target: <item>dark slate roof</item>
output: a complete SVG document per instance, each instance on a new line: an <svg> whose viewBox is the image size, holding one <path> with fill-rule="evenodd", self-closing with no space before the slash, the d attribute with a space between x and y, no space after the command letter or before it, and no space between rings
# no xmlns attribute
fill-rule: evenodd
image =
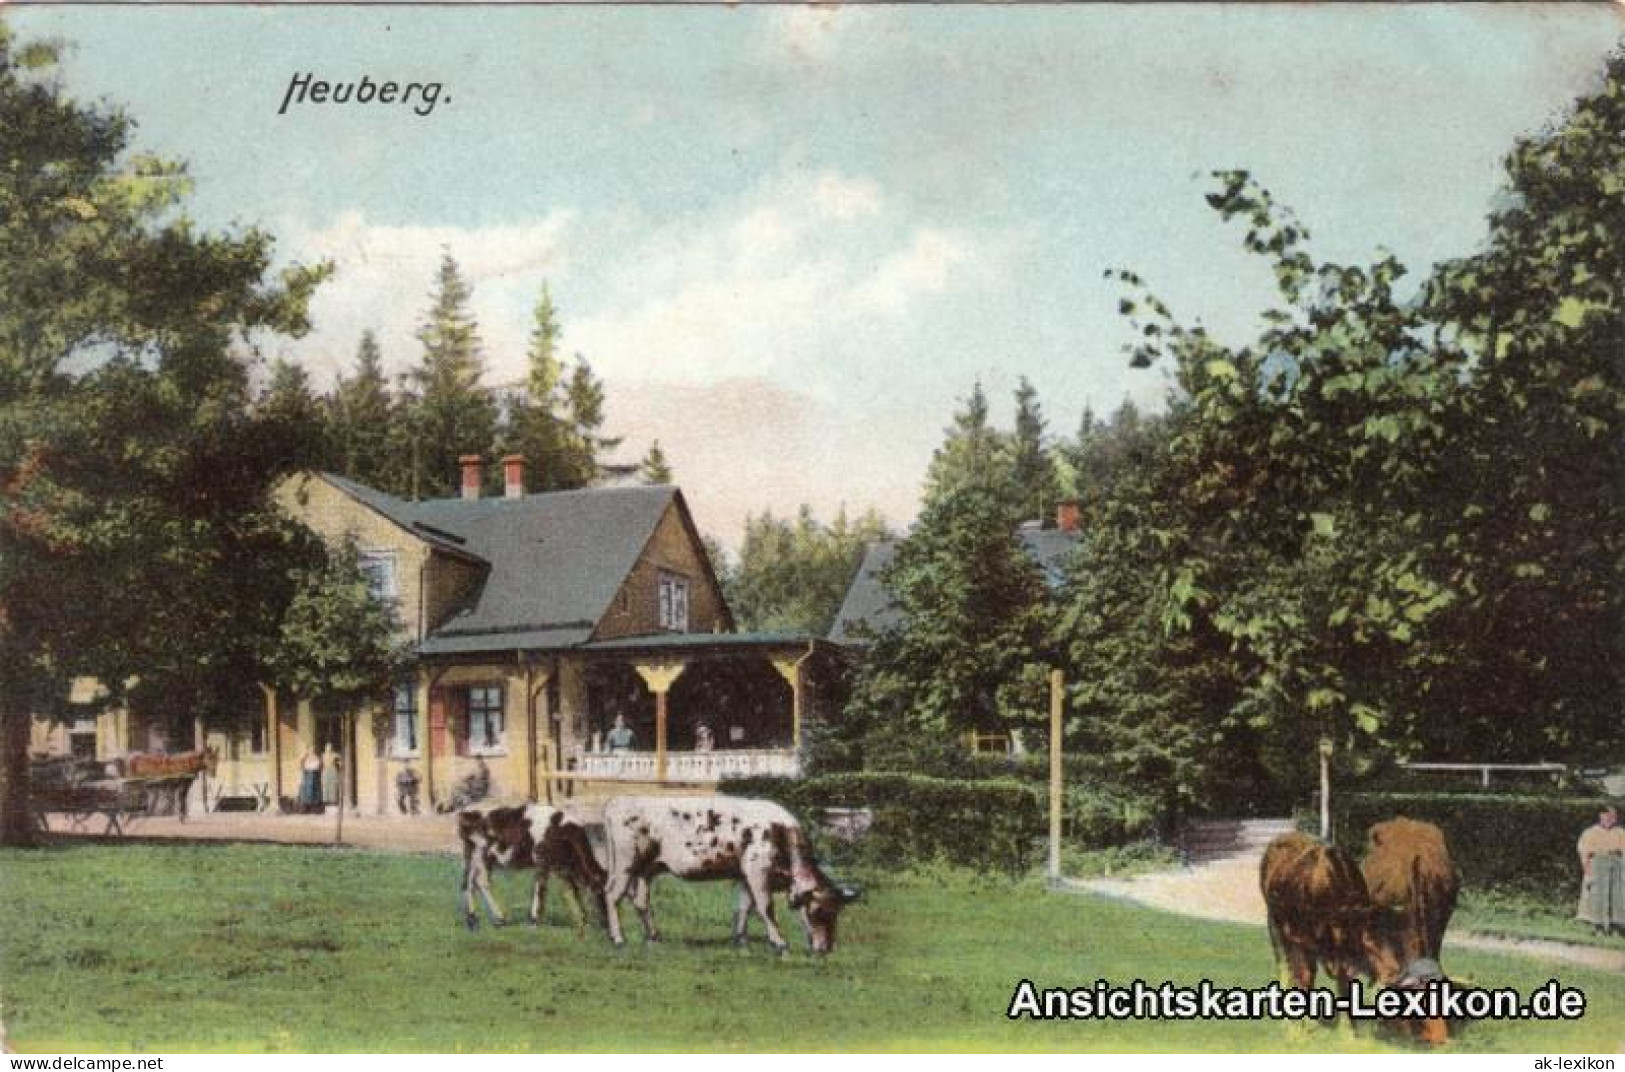
<svg viewBox="0 0 1625 1072"><path fill-rule="evenodd" d="M828 635L830 641L841 644L862 645L868 639L857 634L859 622L871 633L878 632L899 623L901 616L880 580L880 573L891 561L898 547L898 541L880 541L868 545ZM1079 541L1080 534L1056 529L1022 528L1015 534L1025 550L1042 572L1046 583L1053 592L1064 584L1066 558Z"/></svg>
<svg viewBox="0 0 1625 1072"><path fill-rule="evenodd" d="M1079 542L1080 534L1076 531L1068 532L1057 529L1021 528L1017 535L1028 554L1039 567L1049 588L1053 591L1059 590L1064 583L1066 558Z"/></svg>
<svg viewBox="0 0 1625 1072"><path fill-rule="evenodd" d="M861 644L866 640L856 634L856 627L861 623L869 630L877 632L898 623L900 616L880 580L880 572L892 561L899 541L879 541L868 544L827 637L833 642L843 644Z"/></svg>
<svg viewBox="0 0 1625 1072"><path fill-rule="evenodd" d="M487 575L469 602L430 632L418 649L427 656L572 647L587 642L637 561L663 515L679 493L671 486L598 488L530 495L517 498L448 499L408 502L328 474L334 485L440 550L488 564Z"/></svg>

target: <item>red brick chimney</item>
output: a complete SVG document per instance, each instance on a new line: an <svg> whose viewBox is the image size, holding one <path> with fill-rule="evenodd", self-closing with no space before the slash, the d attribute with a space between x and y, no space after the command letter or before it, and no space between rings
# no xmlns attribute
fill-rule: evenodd
<svg viewBox="0 0 1625 1072"><path fill-rule="evenodd" d="M478 500L481 496L482 472L482 456L475 454L469 454L458 457L462 472L461 483L461 497L465 500Z"/></svg>
<svg viewBox="0 0 1625 1072"><path fill-rule="evenodd" d="M1063 532L1074 533L1079 531L1081 527L1081 507L1078 500L1063 500L1057 504L1056 519L1056 528Z"/></svg>
<svg viewBox="0 0 1625 1072"><path fill-rule="evenodd" d="M522 497L525 493L525 459L523 455L515 454L510 454L502 458L504 473L505 497L509 499L516 499Z"/></svg>

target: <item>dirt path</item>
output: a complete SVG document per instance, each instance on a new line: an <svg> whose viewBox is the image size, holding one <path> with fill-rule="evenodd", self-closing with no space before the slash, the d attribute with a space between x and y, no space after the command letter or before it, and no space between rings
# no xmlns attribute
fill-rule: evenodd
<svg viewBox="0 0 1625 1072"><path fill-rule="evenodd" d="M128 822L126 836L131 839L157 839L245 841L291 844L328 845L335 844L335 815L285 815L250 813L210 813L191 816L184 822L170 816L137 816ZM349 846L411 852L459 852L455 814L408 817L344 817L343 843ZM53 834L100 836L106 823L96 816L75 830L60 813L49 816L49 828ZM118 837L107 837L108 842L118 842Z"/></svg>
<svg viewBox="0 0 1625 1072"><path fill-rule="evenodd" d="M1251 852L1188 868L1121 879L1067 880L1068 887L1120 898L1178 914L1219 921L1263 925L1267 914L1258 883L1260 853ZM1539 939L1514 939L1450 930L1447 941L1450 947L1516 954L1603 970L1625 973L1625 951Z"/></svg>

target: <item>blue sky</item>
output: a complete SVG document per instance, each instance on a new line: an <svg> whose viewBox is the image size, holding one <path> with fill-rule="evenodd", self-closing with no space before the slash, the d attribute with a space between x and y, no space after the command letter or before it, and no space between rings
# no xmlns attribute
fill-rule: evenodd
<svg viewBox="0 0 1625 1072"><path fill-rule="evenodd" d="M1085 403L1108 411L1126 396L1154 408L1166 387L1158 372L1129 370L1109 267L1136 269L1183 315L1240 340L1271 296L1269 276L1202 203L1213 168L1249 167L1311 228L1317 255L1360 260L1388 247L1416 270L1478 245L1506 149L1588 88L1622 31L1619 9L1599 6L1097 6L1065 7L68 7L15 9L7 16L23 34L61 36L74 44L66 72L77 93L123 103L137 119L139 147L188 160L198 186L190 211L206 226L262 225L289 259L333 258L339 274L315 301L316 332L271 349L305 364L322 387L351 359L362 328L378 330L390 368L409 366L438 251L448 247L473 280L492 383L519 378L534 296L545 278L562 313L566 351L584 353L608 384L610 421L630 459L661 439L703 527L733 545L745 512L879 508L899 524L913 517L922 473L956 403L980 377L1004 420L1019 375L1036 383L1054 431L1070 434ZM327 80L440 81L444 98L426 118L394 105L281 105L290 77L303 71Z"/></svg>

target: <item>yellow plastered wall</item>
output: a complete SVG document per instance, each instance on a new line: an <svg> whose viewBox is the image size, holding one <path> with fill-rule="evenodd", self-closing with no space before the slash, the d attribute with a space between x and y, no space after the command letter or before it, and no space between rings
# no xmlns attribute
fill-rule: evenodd
<svg viewBox="0 0 1625 1072"><path fill-rule="evenodd" d="M390 553L395 556L399 613L402 626L414 638L420 637L461 602L484 574L480 565L435 552L431 545L361 503L317 475L303 474L286 479L275 493L280 506L333 546L351 538L361 552Z"/></svg>
<svg viewBox="0 0 1625 1072"><path fill-rule="evenodd" d="M508 660L451 667L440 675L436 688L448 691L479 685L499 685L503 688L504 744L502 748L482 756L491 777L491 799L516 801L527 798L530 792L530 769L537 759L536 742L530 738L530 722L527 716L527 679L524 668L516 656ZM435 795L438 801L448 800L458 785L478 768L476 756L456 755L454 743L463 713L459 707L454 716L449 716L446 747L436 752L433 762ZM542 736L544 703L538 699L537 738Z"/></svg>

